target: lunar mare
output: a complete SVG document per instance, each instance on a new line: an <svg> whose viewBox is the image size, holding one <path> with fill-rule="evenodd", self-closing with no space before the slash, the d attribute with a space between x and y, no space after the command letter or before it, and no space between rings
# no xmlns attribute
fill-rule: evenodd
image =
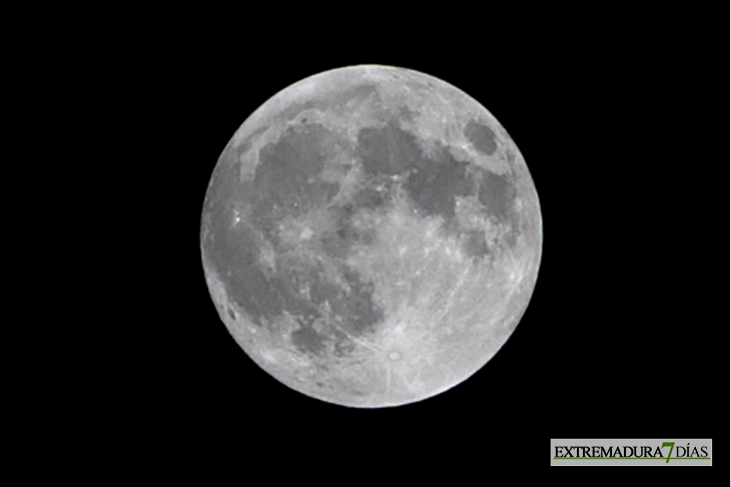
<svg viewBox="0 0 730 487"><path fill-rule="evenodd" d="M538 197L526 163L508 133L486 109L462 91L434 77L406 69L380 66L357 66L328 71L305 79L276 94L245 121L226 146L213 172L204 203L201 224L202 261L208 286L222 321L245 352L264 370L292 389L327 402L354 407L377 407L401 405L434 396L464 381L492 358L517 326L533 293L541 256L542 226Z"/></svg>

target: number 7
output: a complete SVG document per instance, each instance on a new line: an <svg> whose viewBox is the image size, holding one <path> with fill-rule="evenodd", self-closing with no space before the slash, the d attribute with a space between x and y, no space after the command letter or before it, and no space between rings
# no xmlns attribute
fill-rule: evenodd
<svg viewBox="0 0 730 487"><path fill-rule="evenodd" d="M670 458L673 447L675 444L675 442L663 442L662 447L663 448L666 446L670 446L670 449L669 454L667 458L666 463L668 463Z"/></svg>

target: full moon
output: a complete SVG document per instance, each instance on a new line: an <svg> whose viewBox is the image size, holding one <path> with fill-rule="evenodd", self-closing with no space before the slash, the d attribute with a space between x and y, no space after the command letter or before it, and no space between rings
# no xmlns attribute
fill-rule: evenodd
<svg viewBox="0 0 730 487"><path fill-rule="evenodd" d="M460 89L429 75L402 68L368 65L330 70L307 78L277 93L246 119L223 150L211 177L203 206L200 237L203 269L210 293L220 317L234 339L256 364L287 387L314 398L343 406L369 408L404 405L438 395L469 378L495 355L517 326L533 293L541 257L542 223L538 197L526 163L511 137L489 111Z"/></svg>

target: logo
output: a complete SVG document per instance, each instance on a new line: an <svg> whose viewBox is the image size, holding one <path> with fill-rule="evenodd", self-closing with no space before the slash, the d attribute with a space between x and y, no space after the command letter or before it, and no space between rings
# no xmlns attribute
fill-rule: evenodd
<svg viewBox="0 0 730 487"><path fill-rule="evenodd" d="M671 464L675 465L694 466L698 465L711 466L712 439L603 439L551 439L551 466L560 466L634 465L639 466L658 466Z"/></svg>

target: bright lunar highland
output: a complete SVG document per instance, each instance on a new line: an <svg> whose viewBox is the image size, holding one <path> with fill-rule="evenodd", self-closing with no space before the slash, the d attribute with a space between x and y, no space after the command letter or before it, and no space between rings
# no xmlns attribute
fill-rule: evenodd
<svg viewBox="0 0 730 487"><path fill-rule="evenodd" d="M541 257L542 223L538 198L531 175L517 147L500 123L478 102L454 86L426 74L399 68L370 65L337 69L311 76L279 92L253 113L235 133L216 163L205 198L201 223L202 262L210 293L225 327L254 362L285 385L308 396L339 405L370 408L403 405L442 393L468 378L488 362L514 331L533 293Z"/></svg>

